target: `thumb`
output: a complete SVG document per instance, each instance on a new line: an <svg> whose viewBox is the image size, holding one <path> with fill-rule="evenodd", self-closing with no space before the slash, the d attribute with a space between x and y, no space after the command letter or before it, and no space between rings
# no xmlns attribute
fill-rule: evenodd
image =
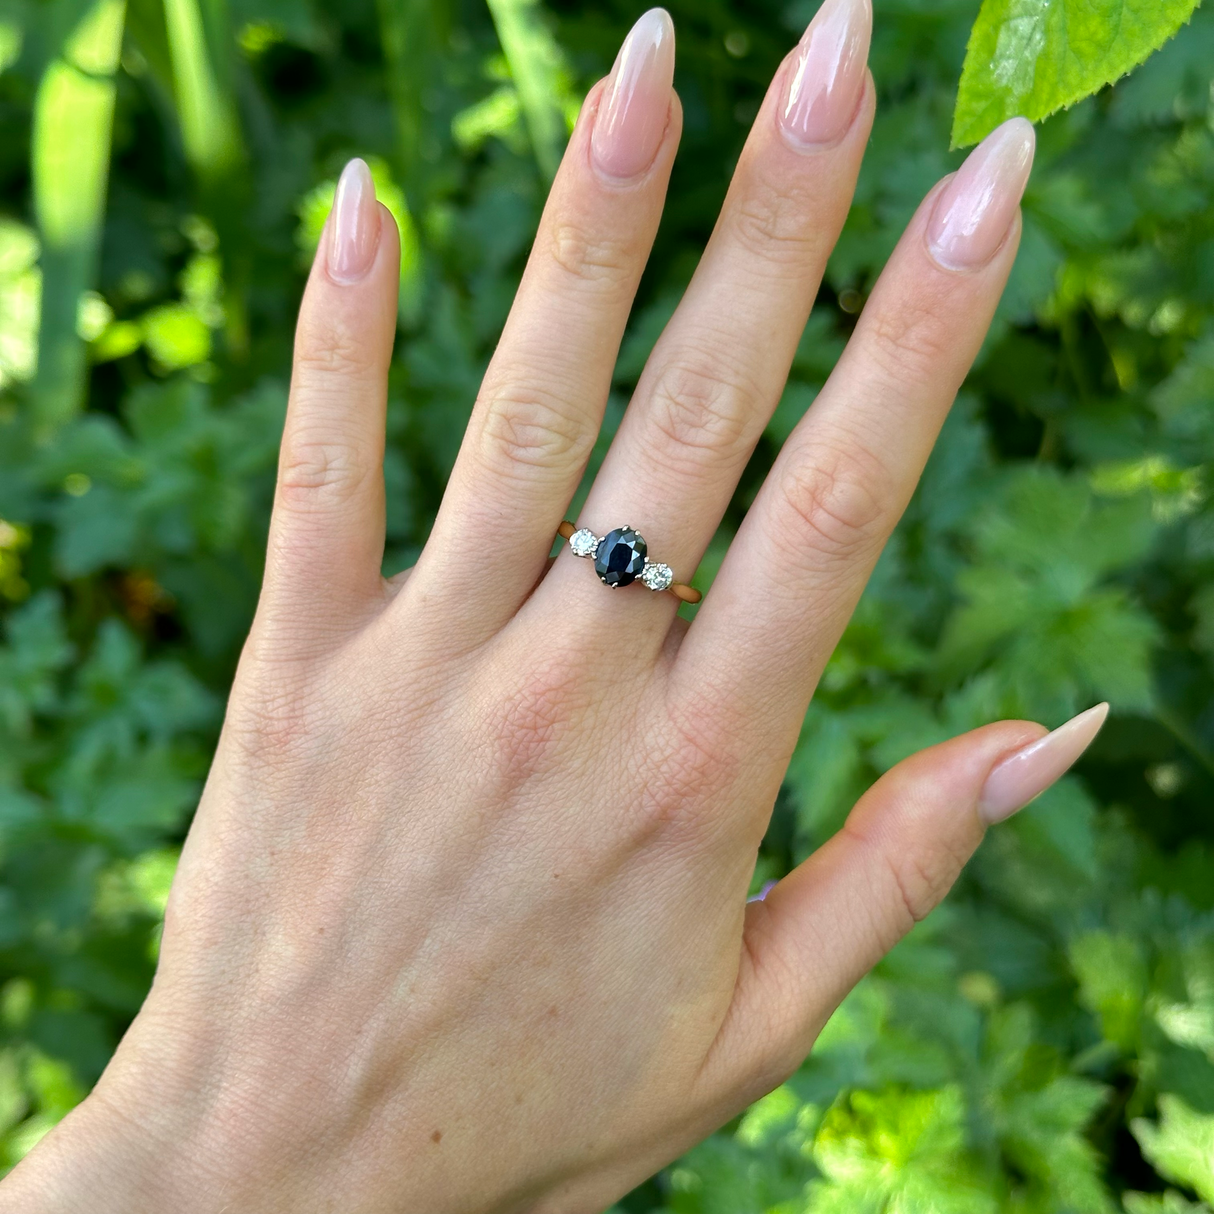
<svg viewBox="0 0 1214 1214"><path fill-rule="evenodd" d="M1107 703L1081 714L1050 734L1033 722L999 722L971 732L911 756L885 774L857 803L840 832L747 910L741 964L735 998L705 1070L720 1066L725 1087L760 1085L749 1097L772 1088L799 1066L826 1020L852 986L946 895L990 825L1009 816L1057 781L1083 753L1105 722Z"/></svg>

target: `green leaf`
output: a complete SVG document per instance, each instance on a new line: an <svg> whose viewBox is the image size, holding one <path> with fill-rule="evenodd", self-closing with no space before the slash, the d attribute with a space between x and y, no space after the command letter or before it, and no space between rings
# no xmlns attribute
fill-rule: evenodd
<svg viewBox="0 0 1214 1214"><path fill-rule="evenodd" d="M13 21L0 19L0 75L19 59L21 53L23 38L23 32L20 26Z"/></svg>
<svg viewBox="0 0 1214 1214"><path fill-rule="evenodd" d="M986 1192L965 1153L965 1104L959 1089L951 1087L929 1092L886 1091L879 1093L855 1092L827 1112L813 1144L813 1159L828 1179L812 1183L810 1208L817 1214L854 1214L895 1210L915 1214L993 1214L998 1209L994 1197Z"/></svg>
<svg viewBox="0 0 1214 1214"><path fill-rule="evenodd" d="M194 168L205 177L222 177L238 165L244 155L234 102L226 85L227 65L225 61L231 54L231 46L221 33L226 32L226 4L221 0L211 0L204 12L198 0L164 0L165 25L170 52L178 112L186 154Z"/></svg>
<svg viewBox="0 0 1214 1214"><path fill-rule="evenodd" d="M1200 0L984 0L970 39L955 110L952 141L954 147L975 144L1006 119L1020 115L1036 121L1073 104L1126 74L1156 51L1188 21Z"/></svg>
<svg viewBox="0 0 1214 1214"><path fill-rule="evenodd" d="M508 146L515 147L523 137L521 126L522 113L517 89L504 85L481 101L457 114L452 121L452 134L458 146L467 151L475 151L490 137L501 138Z"/></svg>
<svg viewBox="0 0 1214 1214"><path fill-rule="evenodd" d="M1082 480L1037 467L1026 467L1009 480L1002 495L990 496L974 525L977 560L956 579L965 601L947 623L941 652L947 667L963 673L992 660L1007 692L1007 709L1044 717L1074 712L1092 692L1125 707L1149 704L1149 653L1157 632L1152 621L1119 586L1106 584L1110 573L1143 557L1155 531L1145 495L1113 501L1096 498Z"/></svg>
<svg viewBox="0 0 1214 1214"><path fill-rule="evenodd" d="M380 39L388 71L387 84L391 94L403 178L415 208L425 192L421 187L431 169L421 151L426 137L423 96L432 79L439 56L438 5L436 0L377 0Z"/></svg>
<svg viewBox="0 0 1214 1214"><path fill-rule="evenodd" d="M35 205L43 247L42 311L37 375L34 386L34 409L42 429L50 431L72 416L82 405L85 383L85 351L77 330L79 300L94 279L107 190L116 88L113 77L118 65L125 12L125 0L95 0L66 38L43 75L36 100L31 152Z"/></svg>
<svg viewBox="0 0 1214 1214"><path fill-rule="evenodd" d="M1095 834L1096 807L1081 783L1072 777L1065 777L1017 815L1016 828L1019 838L1044 859L1060 859L1071 869L1090 881L1098 875L1098 861Z"/></svg>
<svg viewBox="0 0 1214 1214"><path fill-rule="evenodd" d="M36 369L41 285L41 277L36 268L39 252L39 242L31 230L11 220L0 219L0 389L12 382L29 380Z"/></svg>
<svg viewBox="0 0 1214 1214"><path fill-rule="evenodd" d="M1123 1202L1127 1214L1210 1214L1210 1208L1204 1204L1191 1203L1174 1190L1170 1190L1162 1195L1138 1193L1128 1193L1124 1195Z"/></svg>
<svg viewBox="0 0 1214 1214"><path fill-rule="evenodd" d="M67 639L59 596L48 591L37 595L10 617L7 626L8 644L0 649L0 725L20 736L27 732L35 713L49 710L57 703L58 693L55 677L72 659L74 651Z"/></svg>
<svg viewBox="0 0 1214 1214"><path fill-rule="evenodd" d="M1099 1157L1083 1132L1107 1095L1101 1086L1075 1076L1061 1075L1036 1091L1017 1093L1005 1105L1007 1124L1001 1137L1003 1149L1023 1173L1036 1179L1055 1197L1049 1207L1088 1214L1106 1214L1112 1207L1100 1179Z"/></svg>
<svg viewBox="0 0 1214 1214"><path fill-rule="evenodd" d="M1214 1203L1214 1115L1207 1116L1197 1113L1182 1100L1172 1095L1164 1095L1159 1098L1160 1119L1158 1123L1136 1118L1131 1127L1148 1161L1167 1179L1191 1188L1205 1201Z"/></svg>
<svg viewBox="0 0 1214 1214"><path fill-rule="evenodd" d="M863 787L859 780L862 758L861 742L856 733L855 722L840 714L831 713L816 703L807 716L801 737L787 773L786 780L794 796L799 824L803 832L816 844L823 841L838 828Z"/></svg>
<svg viewBox="0 0 1214 1214"><path fill-rule="evenodd" d="M1202 947L1198 945L1188 948L1182 957L1183 985L1176 984L1166 997L1155 998L1153 1010L1155 1021L1170 1040L1188 1051L1201 1051L1214 1063L1214 940Z"/></svg>
<svg viewBox="0 0 1214 1214"><path fill-rule="evenodd" d="M1148 980L1145 962L1135 939L1102 931L1088 932L1072 940L1070 947L1071 964L1080 985L1080 1002L1098 1017L1104 1037L1129 1052L1137 1046Z"/></svg>
<svg viewBox="0 0 1214 1214"><path fill-rule="evenodd" d="M550 179L555 176L566 138L566 119L570 91L562 52L546 26L540 0L487 0L517 90L536 158L544 174Z"/></svg>

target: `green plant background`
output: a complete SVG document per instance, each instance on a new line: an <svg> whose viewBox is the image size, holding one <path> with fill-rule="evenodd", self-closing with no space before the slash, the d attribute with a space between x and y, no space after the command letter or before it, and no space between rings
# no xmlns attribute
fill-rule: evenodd
<svg viewBox="0 0 1214 1214"><path fill-rule="evenodd" d="M390 570L408 564L423 542L579 96L609 66L638 4L490 0L127 0L0 0L0 960L0 1163L9 1167L87 1091L140 1002L154 967L158 920L256 595L295 312L308 259L346 157L367 156L406 237L387 452ZM619 1210L692 1214L1181 1213L1214 1207L1214 242L1214 9L1206 8L1136 74L1042 124L1020 259L998 319L912 504L823 680L776 810L755 883L782 873L836 828L855 797L883 770L920 746L1002 715L1058 722L1101 697L1115 705L1109 726L1075 773L987 841L951 898L850 995L802 1070L775 1093L623 1201ZM877 0L873 63L881 107L855 204L783 399L698 581L705 584L772 456L831 368L882 263L921 196L961 158L948 150L957 87L978 0ZM651 345L694 266L767 80L817 6L815 0L673 0L686 131L663 227L620 360L599 459Z"/></svg>

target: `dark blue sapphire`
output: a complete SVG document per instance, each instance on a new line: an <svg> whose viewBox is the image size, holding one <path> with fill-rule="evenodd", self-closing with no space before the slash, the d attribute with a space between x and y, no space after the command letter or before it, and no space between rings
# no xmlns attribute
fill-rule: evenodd
<svg viewBox="0 0 1214 1214"><path fill-rule="evenodd" d="M609 586L615 587L626 586L638 578L644 568L648 547L642 536L631 527L613 529L599 543L595 557L595 570L600 579Z"/></svg>

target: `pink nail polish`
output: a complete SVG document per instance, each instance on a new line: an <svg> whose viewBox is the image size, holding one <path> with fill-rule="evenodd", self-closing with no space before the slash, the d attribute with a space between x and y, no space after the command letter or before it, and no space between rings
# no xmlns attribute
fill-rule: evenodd
<svg viewBox="0 0 1214 1214"><path fill-rule="evenodd" d="M624 42L600 102L591 139L592 159L602 174L615 180L629 180L642 174L651 166L663 139L669 119L674 69L674 25L664 8L650 9L637 21Z"/></svg>
<svg viewBox="0 0 1214 1214"><path fill-rule="evenodd" d="M1002 760L989 774L979 797L978 813L988 826L1005 820L1055 783L1079 758L1095 738L1107 718L1110 705L1103 703L1077 716L1051 733Z"/></svg>
<svg viewBox="0 0 1214 1214"><path fill-rule="evenodd" d="M1028 181L1035 150L1035 133L1031 123L1022 118L1015 118L998 127L970 156L937 199L927 230L928 245L934 259L946 269L965 270L980 268L990 261L1006 238Z"/></svg>
<svg viewBox="0 0 1214 1214"><path fill-rule="evenodd" d="M835 143L845 134L855 115L863 89L872 24L871 0L825 0L804 34L788 69L779 117L781 128L793 144L805 148Z"/></svg>
<svg viewBox="0 0 1214 1214"><path fill-rule="evenodd" d="M327 267L330 278L340 284L347 285L362 280L370 270L377 252L381 233L381 220L371 173L365 162L356 158L347 163L338 184L330 221Z"/></svg>

